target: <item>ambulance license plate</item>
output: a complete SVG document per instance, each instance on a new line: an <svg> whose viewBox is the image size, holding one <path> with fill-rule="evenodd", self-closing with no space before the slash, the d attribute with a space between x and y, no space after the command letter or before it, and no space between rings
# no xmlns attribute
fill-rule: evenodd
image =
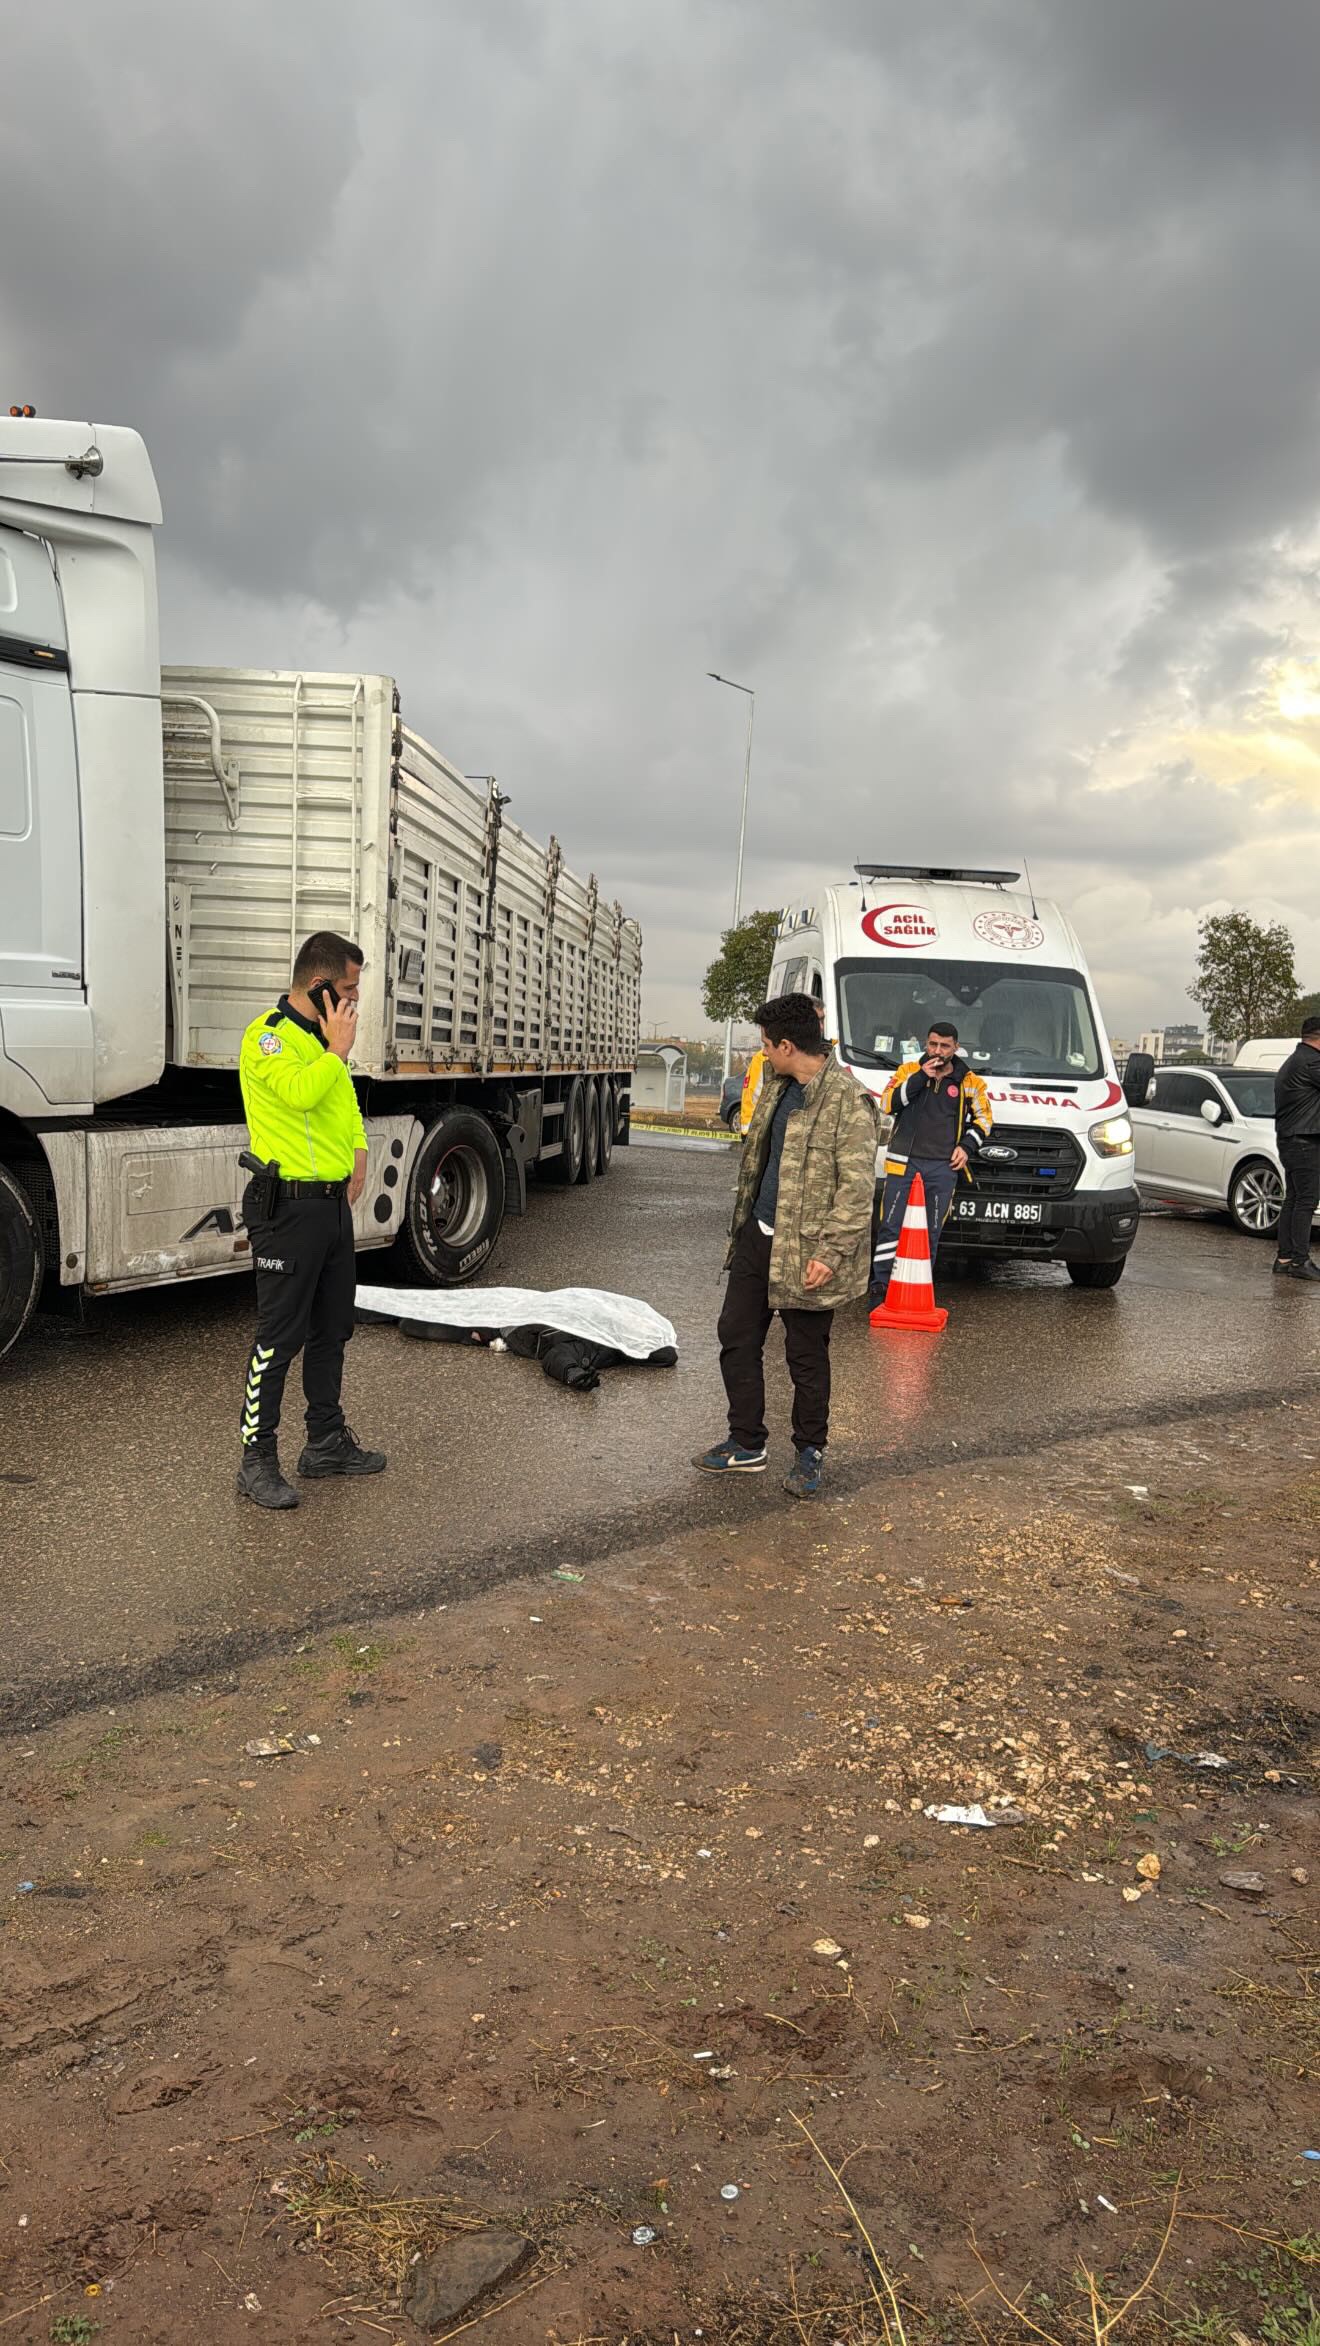
<svg viewBox="0 0 1320 2346"><path fill-rule="evenodd" d="M1014 1226L1040 1223L1043 1218L1042 1202L989 1197L971 1197L957 1201L954 1217L959 1220Z"/></svg>

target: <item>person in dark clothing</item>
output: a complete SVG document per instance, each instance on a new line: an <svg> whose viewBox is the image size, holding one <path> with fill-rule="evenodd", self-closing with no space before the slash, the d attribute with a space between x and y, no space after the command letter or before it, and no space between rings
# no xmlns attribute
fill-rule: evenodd
<svg viewBox="0 0 1320 2346"><path fill-rule="evenodd" d="M1285 1192L1279 1225L1274 1273L1304 1280L1320 1281L1320 1268L1312 1262L1310 1251L1312 1225L1320 1199L1320 1016L1303 1020L1299 1044L1275 1075L1275 1119L1278 1150L1285 1177Z"/></svg>
<svg viewBox="0 0 1320 2346"><path fill-rule="evenodd" d="M992 1129L992 1115L986 1083L959 1051L957 1029L948 1021L937 1021L930 1026L924 1058L903 1061L885 1091L883 1108L894 1119L886 1149L873 1248L871 1302L874 1308L885 1302L914 1176L922 1176L932 1268L937 1256L942 1228L950 1211L960 1178L971 1179L971 1164Z"/></svg>
<svg viewBox="0 0 1320 2346"><path fill-rule="evenodd" d="M787 995L767 1003L757 1012L766 1059L766 1076L743 1147L726 1268L729 1280L718 1329L721 1370L728 1400L729 1436L693 1461L704 1473L762 1473L768 1462L763 1348L776 1311L784 1322L786 1356L794 1392L792 1428L795 1462L782 1487L795 1498L812 1499L820 1490L829 1423L831 1326L834 1309L859 1299L866 1289L876 1144L876 1120L869 1096L835 1057L823 1034L818 1006L809 996Z"/></svg>

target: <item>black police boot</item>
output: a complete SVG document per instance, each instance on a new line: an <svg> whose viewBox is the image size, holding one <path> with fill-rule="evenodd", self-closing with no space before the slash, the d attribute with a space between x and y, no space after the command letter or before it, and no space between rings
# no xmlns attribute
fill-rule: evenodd
<svg viewBox="0 0 1320 2346"><path fill-rule="evenodd" d="M306 1444L298 1461L297 1471L304 1479L337 1476L357 1477L377 1474L385 1469L387 1461L384 1453L364 1449L358 1443L355 1435L347 1425L341 1425L336 1431Z"/></svg>
<svg viewBox="0 0 1320 2346"><path fill-rule="evenodd" d="M1305 1281L1320 1281L1320 1268L1309 1257L1306 1261L1297 1263L1292 1266L1290 1275L1294 1278Z"/></svg>
<svg viewBox="0 0 1320 2346"><path fill-rule="evenodd" d="M280 1470L275 1437L270 1437L245 1446L236 1482L237 1494L249 1499L259 1506L273 1510L285 1510L299 1506L298 1496Z"/></svg>

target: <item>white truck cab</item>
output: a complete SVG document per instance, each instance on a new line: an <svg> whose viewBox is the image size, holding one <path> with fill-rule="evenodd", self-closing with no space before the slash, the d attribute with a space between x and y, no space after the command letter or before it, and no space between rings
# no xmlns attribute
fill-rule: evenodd
<svg viewBox="0 0 1320 2346"><path fill-rule="evenodd" d="M960 1050L987 1084L995 1127L953 1205L941 1251L1061 1261L1079 1287L1110 1287L1119 1280L1139 1223L1131 1125L1080 941L1058 906L1017 891L1017 872L859 863L854 880L826 889L818 905L784 911L774 955L768 993L805 992L826 1004L826 1026L843 1064L879 1099L902 1061L918 1056L933 1020L953 1022Z"/></svg>
<svg viewBox="0 0 1320 2346"><path fill-rule="evenodd" d="M15 411L0 417L0 1355L19 1337L43 1292L108 1293L249 1268L239 1157L247 1138L235 1065L245 1024L282 994L301 938L328 927L361 942L367 960L352 1069L368 1136L367 1184L353 1212L360 1249L400 1245L414 1275L434 1285L462 1284L487 1262L506 1210L525 1210L528 1174L585 1186L626 1142L638 1025L641 936L635 921L509 819L494 777L465 774L405 725L393 676L160 667L154 531L163 516L150 460L136 431Z"/></svg>

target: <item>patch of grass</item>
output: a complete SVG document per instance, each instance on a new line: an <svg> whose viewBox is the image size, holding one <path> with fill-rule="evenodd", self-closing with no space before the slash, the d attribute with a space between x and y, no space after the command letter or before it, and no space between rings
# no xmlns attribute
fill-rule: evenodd
<svg viewBox="0 0 1320 2346"><path fill-rule="evenodd" d="M1307 2270L1320 2265L1320 2235L1305 2232L1291 2239L1280 2235L1255 2240L1258 2252L1250 2262L1223 2259L1199 2278L1197 2302L1180 2308L1165 2300L1151 2330L1151 2346L1320 2346L1320 2313ZM1239 2229L1226 2218L1215 2219L1232 2233Z"/></svg>
<svg viewBox="0 0 1320 2346"><path fill-rule="evenodd" d="M1296 1989L1259 1982L1240 1972L1232 1974L1216 1991L1222 1998L1241 2006L1244 2023L1250 2031L1283 2035L1293 2075L1297 2075L1297 2065L1320 2060L1320 1993L1316 1990L1314 1973L1302 1972Z"/></svg>
<svg viewBox="0 0 1320 2346"><path fill-rule="evenodd" d="M1294 2238L1267 2244L1266 2254L1247 2265L1236 2267L1236 2277L1257 2296L1259 2310L1251 2317L1262 2346L1320 2346L1320 2306L1305 2270L1320 2265L1320 2236L1307 2232Z"/></svg>
<svg viewBox="0 0 1320 2346"><path fill-rule="evenodd" d="M299 2111L294 2114L295 2123L301 2121L300 2130L295 2134L294 2141L300 2145L309 2145L321 2139L332 2138L350 2122L355 2113L349 2112L333 2112Z"/></svg>
<svg viewBox="0 0 1320 2346"><path fill-rule="evenodd" d="M351 2169L327 2156L318 2158L289 2180L285 2204L293 2216L314 2225L319 2249L335 2270L396 2302L408 2269L416 2256L430 2254L448 2232L481 2232L490 2219L443 2195L413 2199L377 2197L374 2190Z"/></svg>
<svg viewBox="0 0 1320 2346"><path fill-rule="evenodd" d="M63 1770L64 1781L57 1796L66 1800L75 1798L90 1782L104 1782L112 1772L125 1744L130 1740L137 1740L128 1722L116 1722L91 1744L81 1757L67 1762Z"/></svg>
<svg viewBox="0 0 1320 2346"><path fill-rule="evenodd" d="M1249 1850L1262 1846L1263 1835L1244 1823L1233 1828L1232 1836L1228 1838L1213 1832L1209 1837L1209 1847L1218 1858L1242 1855Z"/></svg>
<svg viewBox="0 0 1320 2346"><path fill-rule="evenodd" d="M1238 2327L1236 2319L1218 2308L1204 2312L1193 2307L1186 2315L1174 2319L1168 2331L1170 2346L1232 2346L1234 2330Z"/></svg>
<svg viewBox="0 0 1320 2346"><path fill-rule="evenodd" d="M340 1633L331 1638L331 1646L340 1661L356 1672L367 1673L376 1670L386 1657L387 1649L379 1644L362 1640L352 1633Z"/></svg>
<svg viewBox="0 0 1320 2346"><path fill-rule="evenodd" d="M59 2316L52 2322L48 2336L55 2346L88 2346L99 2330L100 2324L80 2314Z"/></svg>

